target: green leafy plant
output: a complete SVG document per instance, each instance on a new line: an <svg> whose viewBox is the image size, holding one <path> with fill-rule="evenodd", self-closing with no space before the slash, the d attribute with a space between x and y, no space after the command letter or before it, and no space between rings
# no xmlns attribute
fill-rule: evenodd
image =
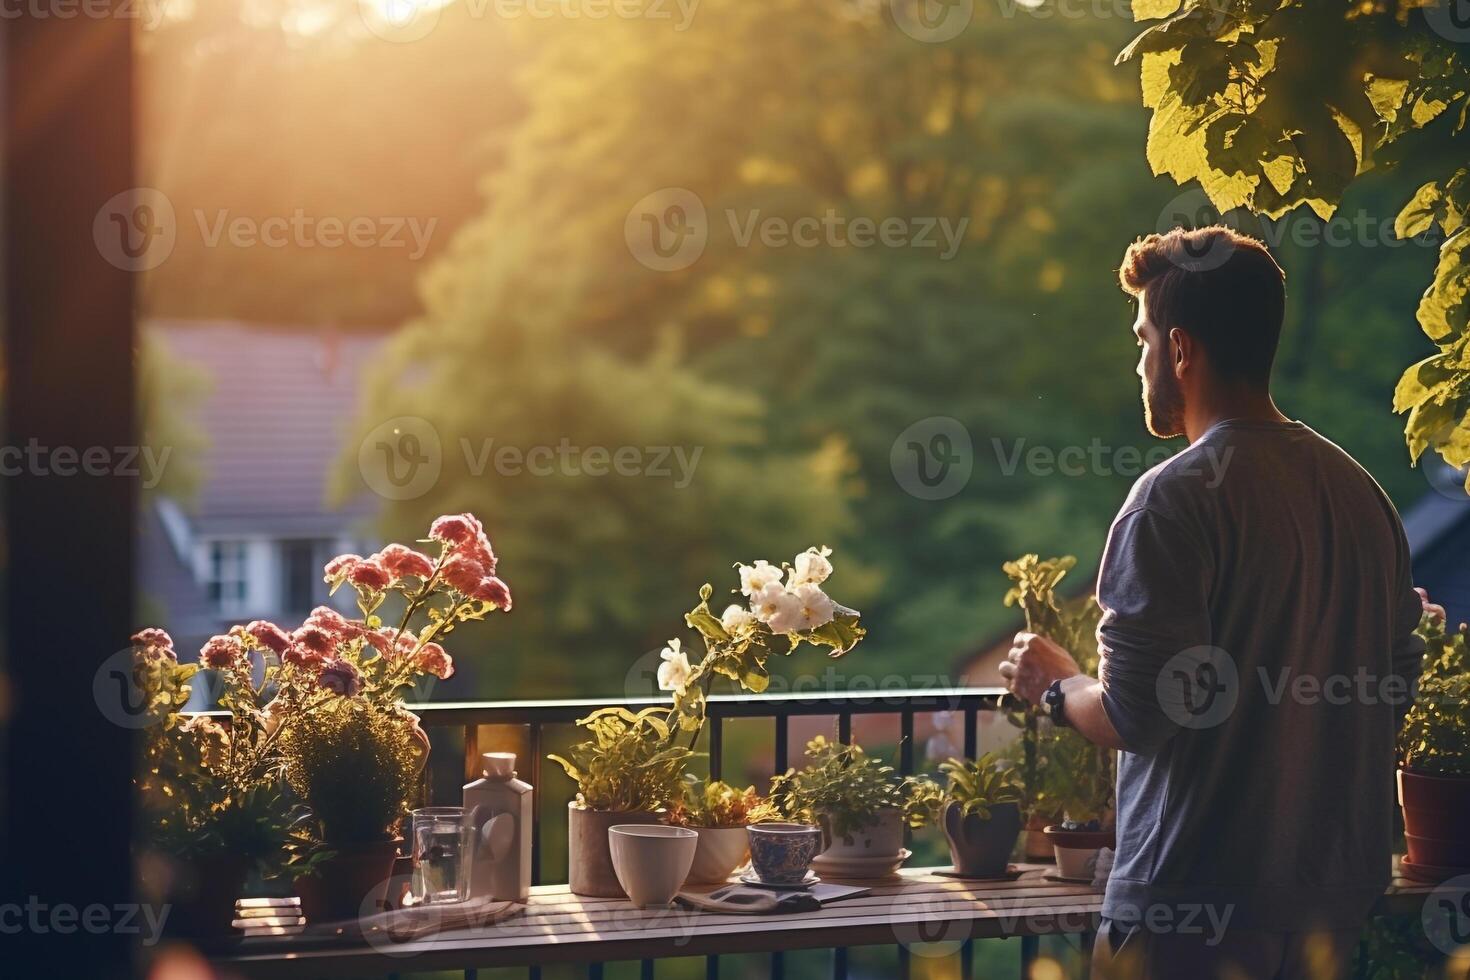
<svg viewBox="0 0 1470 980"><path fill-rule="evenodd" d="M671 805L669 811L669 824L697 828L740 828L754 823L767 822L781 819L781 814L774 804L759 795L753 786L741 790L717 780L702 784L690 776L685 776L683 796Z"/></svg>
<svg viewBox="0 0 1470 980"><path fill-rule="evenodd" d="M1143 103L1154 112L1147 139L1147 159L1155 174L1167 174L1181 184L1196 179L1220 214L1241 207L1277 219L1305 203L1324 221L1331 218L1349 184L1365 172L1398 165L1439 175L1421 186L1397 217L1394 231L1401 239L1432 233L1442 238L1434 278L1418 305L1418 323L1439 352L1407 368L1394 392L1393 411L1408 414L1404 435L1413 461L1431 446L1454 468L1470 464L1470 175L1464 165L1466 125L1470 112L1470 51L1456 39L1452 2L1353 5L1327 0L1247 0L1226 4L1195 0L1141 0L1132 5L1135 19L1156 21L1124 48L1117 61L1140 60Z"/></svg>
<svg viewBox="0 0 1470 980"><path fill-rule="evenodd" d="M1470 665L1466 650L1470 632L1463 623L1457 631L1449 632L1442 617L1425 613L1417 631L1426 643L1422 675L1415 699L1400 731L1397 744L1399 763L1403 769L1426 775L1470 777Z"/></svg>
<svg viewBox="0 0 1470 980"><path fill-rule="evenodd" d="M1027 791L1028 814L1048 820L1066 818L1077 823L1104 822L1112 806L1116 773L1114 752L1093 744L1070 729L1056 727L1034 705L1008 710L1009 721L1023 728L1023 735L1008 755L1020 762ZM1058 601L1056 589L1077 561L1073 555L1043 560L1030 553L1002 567L1015 583L1005 596L1005 605L1019 605L1023 612L1027 630L1051 639L1069 651L1085 673L1096 677L1099 658L1094 634L1102 612L1091 594L1069 602Z"/></svg>
<svg viewBox="0 0 1470 980"><path fill-rule="evenodd" d="M558 755L550 755L579 786L578 802L591 810L621 812L656 810L681 796L685 763L696 754L686 747L673 743L667 708L648 707L637 713L616 706L600 709L576 722L593 737L572 747L570 760Z"/></svg>
<svg viewBox="0 0 1470 980"><path fill-rule="evenodd" d="M328 856L334 847L392 839L400 829L422 767L423 749L414 732L414 720L406 713L389 713L361 698L344 698L298 719L281 738L287 783L310 810L294 827L292 869L299 874L310 870L315 861Z"/></svg>
<svg viewBox="0 0 1470 980"><path fill-rule="evenodd" d="M983 820L990 820L992 807L1006 803L1023 803L1025 789L1018 770L992 753L988 753L975 760L951 758L940 764L939 770L945 781L944 785L924 776L914 794L911 806L929 820L938 822L945 806L950 803L958 803L962 817L977 816Z"/></svg>
<svg viewBox="0 0 1470 980"><path fill-rule="evenodd" d="M921 826L925 821L924 799L925 787L919 779L898 777L895 768L867 754L860 746L832 743L821 735L806 743L807 766L800 770L791 769L773 779L769 799L786 819L823 825L829 836L852 843L854 834L874 821L881 811L891 809L902 810L910 826Z"/></svg>

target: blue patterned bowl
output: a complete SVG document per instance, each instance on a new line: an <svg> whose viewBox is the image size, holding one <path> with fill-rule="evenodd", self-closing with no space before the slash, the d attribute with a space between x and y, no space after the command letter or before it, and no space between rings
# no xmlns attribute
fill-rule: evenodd
<svg viewBox="0 0 1470 980"><path fill-rule="evenodd" d="M764 823L751 825L747 829L753 871L762 881L772 884L794 884L804 879L813 858L821 847L821 829L815 825L795 823Z"/></svg>

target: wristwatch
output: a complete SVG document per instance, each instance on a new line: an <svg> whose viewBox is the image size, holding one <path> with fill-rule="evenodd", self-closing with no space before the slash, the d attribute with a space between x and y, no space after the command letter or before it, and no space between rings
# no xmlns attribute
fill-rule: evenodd
<svg viewBox="0 0 1470 980"><path fill-rule="evenodd" d="M1065 727L1071 727L1065 716L1065 696L1061 689L1062 680L1058 679L1051 683L1041 697L1041 705L1053 723L1058 726Z"/></svg>

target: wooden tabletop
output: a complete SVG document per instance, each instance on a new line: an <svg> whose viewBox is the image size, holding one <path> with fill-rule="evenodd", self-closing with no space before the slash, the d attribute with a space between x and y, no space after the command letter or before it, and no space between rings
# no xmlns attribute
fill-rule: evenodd
<svg viewBox="0 0 1470 980"><path fill-rule="evenodd" d="M936 869L903 869L897 878L871 884L871 894L832 903L812 913L755 916L719 914L678 909L639 910L626 900L584 898L572 895L565 885L536 887L524 912L503 921L475 928L458 929L403 943L384 938L369 944L309 949L289 938L245 940L214 961L236 975L265 977L360 976L445 969L619 960L885 944L941 943L957 948L964 940L1093 931L1101 909L1102 893L1090 885L1053 881L1054 865L1018 865L1023 874L1014 881L964 881L935 874ZM1380 910L1386 914L1416 914L1429 888L1396 877Z"/></svg>

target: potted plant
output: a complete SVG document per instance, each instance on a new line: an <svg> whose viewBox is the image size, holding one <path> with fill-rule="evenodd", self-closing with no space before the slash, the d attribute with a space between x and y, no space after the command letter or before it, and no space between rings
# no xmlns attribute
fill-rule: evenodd
<svg viewBox="0 0 1470 980"><path fill-rule="evenodd" d="M1093 880L1100 849L1116 847L1112 805L1115 787L1114 753L1094 745L1071 730L1058 730L1041 746L1043 754L1038 757L1038 770L1047 773L1041 789L1043 808L1062 815L1061 823L1046 826L1042 832L1052 846L1059 873L1064 878Z"/></svg>
<svg viewBox="0 0 1470 980"><path fill-rule="evenodd" d="M711 781L701 786L696 780L686 777L683 796L669 808L668 823L693 829L699 837L688 881L693 884L722 884L748 858L748 839L745 828L751 824L778 820L782 818L776 807L758 794L753 786L740 790L720 781Z"/></svg>
<svg viewBox="0 0 1470 980"><path fill-rule="evenodd" d="M1024 807L1026 834L1025 855L1032 859L1052 859L1056 854L1055 843L1045 832L1046 827L1078 827L1078 815L1065 812L1068 804L1081 810L1090 809L1100 780L1113 784L1115 753L1093 745L1069 729L1056 727L1035 705L1013 706L1007 712L1008 721L1022 729L1022 736L1004 755L1020 767L1027 792ZM1043 560L1029 553L1002 566L1014 584L1003 599L1007 606L1017 605L1022 609L1027 630L1051 639L1070 652L1084 673L1096 677L1099 661L1095 632L1102 614L1093 595L1067 600L1058 599L1056 589L1076 563L1075 556L1065 556ZM1079 818L1081 827L1096 819L1101 827L1110 820L1111 788L1100 813Z"/></svg>
<svg viewBox="0 0 1470 980"><path fill-rule="evenodd" d="M1438 882L1470 872L1470 760L1470 659L1466 659L1470 629L1463 623L1456 632L1447 631L1442 609L1427 605L1418 630L1426 644L1421 681L1398 738L1398 791L1404 819L1407 854L1400 866L1406 875L1427 882Z"/></svg>
<svg viewBox="0 0 1470 980"><path fill-rule="evenodd" d="M925 823L923 781L898 777L894 768L867 754L860 746L834 743L819 735L806 745L807 766L800 770L791 769L773 779L770 800L787 820L817 824L823 831L823 849L813 862L815 868L825 864L827 873L844 877L880 877L895 871L904 858L904 832L907 825L919 826Z"/></svg>
<svg viewBox="0 0 1470 980"><path fill-rule="evenodd" d="M746 604L731 604L717 617L708 606L714 590L708 583L700 589L700 601L685 617L686 624L700 634L706 654L692 665L681 638L673 638L662 651L658 679L660 689L672 693L672 706L647 708L637 714L615 707L602 709L577 722L593 736L572 748L571 759L550 755L578 785L578 797L569 804L569 877L573 894L616 898L623 894L612 869L606 828L619 823L652 822L662 818L659 809L682 797L682 777L704 725L706 700L716 676L723 676L754 694L765 690L769 682L768 660L774 651L788 656L804 643L829 648L829 656L838 657L850 651L864 636L857 612L835 603L821 587L831 574L830 549L812 547L779 568L763 561L737 566Z"/></svg>
<svg viewBox="0 0 1470 980"><path fill-rule="evenodd" d="M1019 773L1014 767L1000 761L991 753L973 761L951 758L940 765L940 773L947 778L944 787L927 778L915 798L928 817L938 823L946 837L955 871L966 877L997 877L1003 875L1022 828L1021 806L1024 790Z"/></svg>
<svg viewBox="0 0 1470 980"><path fill-rule="evenodd" d="M401 839L398 833L416 784L424 756L413 733L414 721L409 715L380 711L360 697L343 697L291 725L282 738L287 782L310 810L294 827L293 854L289 869L294 875L304 914L313 923L356 917L364 911L381 909Z"/></svg>

